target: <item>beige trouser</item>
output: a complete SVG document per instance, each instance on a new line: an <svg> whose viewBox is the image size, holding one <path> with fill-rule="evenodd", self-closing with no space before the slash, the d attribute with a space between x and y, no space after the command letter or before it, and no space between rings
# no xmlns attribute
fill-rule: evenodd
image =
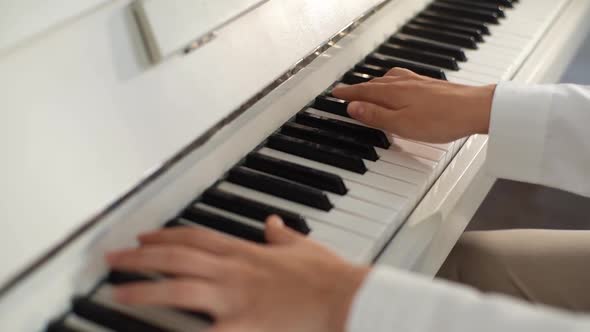
<svg viewBox="0 0 590 332"><path fill-rule="evenodd" d="M439 272L439 277L471 286L485 292L497 292L517 297L535 303L540 303L575 311L590 312L590 231L532 230L502 230L498 231L488 231L466 232L455 247Z"/></svg>

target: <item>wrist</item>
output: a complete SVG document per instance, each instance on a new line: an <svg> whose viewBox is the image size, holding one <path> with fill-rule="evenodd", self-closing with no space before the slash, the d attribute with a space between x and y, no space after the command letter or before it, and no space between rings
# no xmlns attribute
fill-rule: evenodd
<svg viewBox="0 0 590 332"><path fill-rule="evenodd" d="M495 84L485 86L475 87L473 91L471 109L469 110L472 116L473 130L472 134L488 134L490 125L492 105L496 86Z"/></svg>

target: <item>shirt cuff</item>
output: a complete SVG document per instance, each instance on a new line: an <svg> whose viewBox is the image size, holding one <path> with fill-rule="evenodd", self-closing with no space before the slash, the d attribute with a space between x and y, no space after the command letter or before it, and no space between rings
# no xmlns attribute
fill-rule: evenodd
<svg viewBox="0 0 590 332"><path fill-rule="evenodd" d="M496 87L492 107L489 134L489 142L487 152L487 170L495 177L527 182L538 183L541 178L543 156L549 115L552 107L553 91L551 87L539 85L527 85L511 82L503 82Z"/></svg>
<svg viewBox="0 0 590 332"><path fill-rule="evenodd" d="M416 308L420 308L424 305L420 303L433 287L431 279L384 267L375 266L370 273L357 293L352 305L347 324L346 332L389 331L417 331L424 322L424 317L417 312Z"/></svg>

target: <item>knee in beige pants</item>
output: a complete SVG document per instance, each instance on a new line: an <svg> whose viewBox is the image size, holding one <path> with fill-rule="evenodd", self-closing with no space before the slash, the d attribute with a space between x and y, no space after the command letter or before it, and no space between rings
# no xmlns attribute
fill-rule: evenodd
<svg viewBox="0 0 590 332"><path fill-rule="evenodd" d="M540 303L576 311L590 311L590 231L521 230L503 230L499 231L466 232L461 238L438 273L439 277L471 286L485 292L497 292L517 297L535 303Z"/></svg>

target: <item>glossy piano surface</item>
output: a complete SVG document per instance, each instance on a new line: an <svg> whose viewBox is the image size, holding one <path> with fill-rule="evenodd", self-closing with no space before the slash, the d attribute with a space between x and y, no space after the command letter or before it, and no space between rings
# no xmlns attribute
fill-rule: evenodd
<svg viewBox="0 0 590 332"><path fill-rule="evenodd" d="M0 6L0 55L6 52L9 52L19 45L24 45L29 42L32 38L41 38L53 29L92 11L102 5L108 2L108 0L57 0L50 3L36 0L4 0Z"/></svg>

